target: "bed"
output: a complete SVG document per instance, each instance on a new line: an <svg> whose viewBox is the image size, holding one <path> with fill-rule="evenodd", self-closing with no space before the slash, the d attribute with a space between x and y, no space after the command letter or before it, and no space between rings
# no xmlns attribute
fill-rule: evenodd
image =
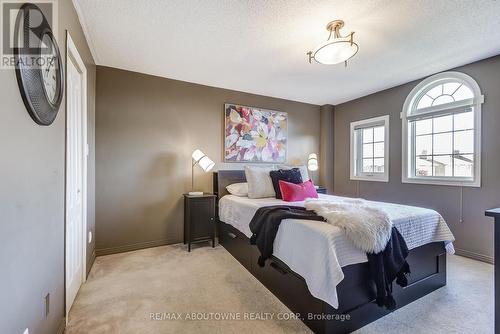
<svg viewBox="0 0 500 334"><path fill-rule="evenodd" d="M375 292L369 280L369 271L366 254L356 248L337 227L321 222L294 220L288 219L283 221L276 237L273 255L264 268L257 266L257 259L260 254L255 246L250 245L249 238L251 234L248 224L256 210L260 207L285 203L280 200L272 199L251 199L229 195L226 189L226 185L245 181L244 171L225 171L214 173L214 192L218 198L218 230L219 242L253 275L275 295L310 328L317 333L344 333L353 331L389 313L386 309L380 307L374 302ZM408 259L411 269L410 284L404 288L394 285L393 295L399 308L445 285L446 281L446 246L451 251L452 243L445 244L444 240L453 240L451 233L439 214L427 209L395 205L388 203L380 203L387 212L391 212L391 219L404 237L410 251ZM324 199L335 200L335 196L319 195ZM303 203L286 203L301 206Z"/></svg>

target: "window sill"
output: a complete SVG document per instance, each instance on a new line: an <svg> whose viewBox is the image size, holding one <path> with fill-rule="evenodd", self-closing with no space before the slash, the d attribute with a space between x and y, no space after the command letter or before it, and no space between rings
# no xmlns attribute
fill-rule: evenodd
<svg viewBox="0 0 500 334"><path fill-rule="evenodd" d="M383 182L388 182L388 176L352 176L351 175L350 180L361 181L366 181Z"/></svg>
<svg viewBox="0 0 500 334"><path fill-rule="evenodd" d="M481 183L479 179L479 181L469 181L465 180L455 181L444 179L437 179L409 178L403 178L402 183L416 184L431 185L454 186L461 187L481 187Z"/></svg>

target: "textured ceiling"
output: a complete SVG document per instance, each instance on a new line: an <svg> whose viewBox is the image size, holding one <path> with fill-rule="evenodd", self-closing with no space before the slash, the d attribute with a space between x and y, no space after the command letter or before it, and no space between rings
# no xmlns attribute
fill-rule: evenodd
<svg viewBox="0 0 500 334"><path fill-rule="evenodd" d="M490 0L419 0L353 0L349 1L329 0L238 0L73 0L76 7L97 64L212 86L317 104L337 104L441 71L495 55L500 54L500 1ZM308 63L306 53L327 38L326 24L333 19L343 19L346 23L343 33L354 31L360 50L345 69L342 64L330 66Z"/></svg>

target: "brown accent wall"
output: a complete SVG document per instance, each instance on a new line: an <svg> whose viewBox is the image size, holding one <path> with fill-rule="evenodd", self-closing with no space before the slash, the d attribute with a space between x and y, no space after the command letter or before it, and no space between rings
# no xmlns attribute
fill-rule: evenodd
<svg viewBox="0 0 500 334"><path fill-rule="evenodd" d="M334 129L334 105L324 105L320 107L320 121L321 125L320 138L320 143L319 162L320 168L319 172L320 176L320 184L327 188L329 194L334 192L334 136L333 127Z"/></svg>
<svg viewBox="0 0 500 334"><path fill-rule="evenodd" d="M319 151L320 114L318 106L210 87L105 67L97 66L96 130L96 246L98 255L164 244L183 242L183 215L182 194L190 190L191 178L191 152L198 147L217 163L217 168L242 168L243 164L221 164L223 152L223 105L227 102L278 110L288 112L288 163L306 163L308 153ZM196 168L195 183L198 190L211 191L212 175Z"/></svg>
<svg viewBox="0 0 500 334"><path fill-rule="evenodd" d="M14 70L2 70L0 72L0 113L2 117L0 124L0 151L2 155L0 166L0 266L0 333L22 333L28 326L30 333L55 334L64 323L64 234L65 136L66 109L64 101L54 123L48 127L36 125L29 116L21 98ZM58 24L57 41L64 60L66 53L66 29L70 33L87 67L88 79L88 138L90 146L90 154L88 164L88 227L92 230L94 226L94 152L95 70L95 66L76 13L71 0L62 0L55 2L58 6ZM50 314L45 318L44 297L50 292ZM93 247L93 243L88 246L88 257L90 262Z"/></svg>
<svg viewBox="0 0 500 334"><path fill-rule="evenodd" d="M402 148L400 111L407 96L420 81L416 81L335 106L334 145L334 174L335 192L342 195L357 196L357 183L349 179L349 150L350 122L383 115L390 115L390 150L389 183L359 181L359 196L368 199L401 203L435 209L444 216L456 238L455 246L460 254L488 261L493 260L493 223L491 219L484 216L485 209L500 206L500 96L500 55L485 60L454 69L472 76L478 83L485 97L482 112L482 188L463 188L464 204L464 221L459 224L460 187L432 185L405 184L401 183L402 171Z"/></svg>

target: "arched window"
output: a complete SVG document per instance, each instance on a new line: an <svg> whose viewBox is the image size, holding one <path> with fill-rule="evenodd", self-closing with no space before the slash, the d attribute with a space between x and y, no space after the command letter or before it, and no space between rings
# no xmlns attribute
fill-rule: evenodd
<svg viewBox="0 0 500 334"><path fill-rule="evenodd" d="M430 77L424 80L413 89L405 101L402 114L403 150L403 174L402 181L408 183L418 183L480 187L481 113L481 108L484 98L476 81L468 75L458 72L445 72Z"/></svg>

